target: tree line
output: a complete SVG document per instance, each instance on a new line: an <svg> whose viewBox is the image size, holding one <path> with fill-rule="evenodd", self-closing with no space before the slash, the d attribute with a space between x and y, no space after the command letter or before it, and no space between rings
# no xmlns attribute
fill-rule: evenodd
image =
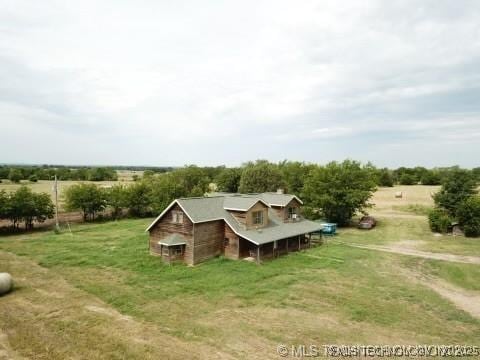
<svg viewBox="0 0 480 360"><path fill-rule="evenodd" d="M14 229L18 229L23 222L25 229L32 229L34 225L34 222L42 223L49 218L53 218L55 208L52 202L50 195L46 193L34 193L31 189L26 186L22 186L14 192L8 193L5 191L0 191L0 219L6 220L10 221Z"/></svg>
<svg viewBox="0 0 480 360"><path fill-rule="evenodd" d="M364 164L351 160L340 162L332 162L322 165L291 161L273 163L266 160L258 160L254 162L247 162L240 167L228 168L224 166L212 167L185 166L168 172L145 171L142 177L130 184L117 184L109 188L101 188L92 183L83 183L71 186L64 193L65 208L70 211L81 211L85 220L94 220L107 209L114 218L128 214L135 217L145 217L156 216L166 208L170 202L177 198L184 197L201 196L210 191L249 193L274 192L278 189L283 189L286 193L297 194L304 202L304 215L309 218L322 218L340 225L347 225L355 214L365 213L371 205L369 201L378 186L385 186L385 179L402 179L406 175L425 180L431 171L439 172L443 189L435 198L438 210L436 214L447 214L450 220L459 218L466 224L461 215L467 213L466 208L475 206L474 202L479 200L470 200L463 205L462 210L449 208L445 203L436 199L446 194L451 195L453 191L448 184L456 179L463 184L467 177L475 189L478 180L478 171L461 169L457 167L429 170L422 168L400 168L394 171L386 169L379 169L369 163ZM456 206L468 198L462 198L455 201ZM470 196L472 191L462 191Z"/></svg>
<svg viewBox="0 0 480 360"><path fill-rule="evenodd" d="M24 167L16 166L0 166L0 179L7 179L15 183L18 183L23 180L27 180L31 182L36 182L39 180L52 180L56 175L58 180L96 181L114 181L118 180L118 176L116 170L110 167L85 167L77 168L61 167L57 168L49 167L42 167L28 166Z"/></svg>

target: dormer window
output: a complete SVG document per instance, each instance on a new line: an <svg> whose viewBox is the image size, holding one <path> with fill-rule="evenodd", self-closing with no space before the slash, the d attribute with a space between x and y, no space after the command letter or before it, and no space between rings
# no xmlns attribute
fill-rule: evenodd
<svg viewBox="0 0 480 360"><path fill-rule="evenodd" d="M263 211L254 211L253 213L252 211L253 223L255 225L262 225L263 223Z"/></svg>
<svg viewBox="0 0 480 360"><path fill-rule="evenodd" d="M293 219L297 217L297 208L295 207L289 207L288 210L288 217L289 219Z"/></svg>
<svg viewBox="0 0 480 360"><path fill-rule="evenodd" d="M172 211L172 222L178 224L183 224L183 212L179 211Z"/></svg>

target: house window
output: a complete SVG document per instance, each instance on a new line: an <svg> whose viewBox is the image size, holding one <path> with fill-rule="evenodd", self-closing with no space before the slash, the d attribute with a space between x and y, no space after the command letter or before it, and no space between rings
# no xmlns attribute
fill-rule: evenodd
<svg viewBox="0 0 480 360"><path fill-rule="evenodd" d="M229 238L225 238L224 241L224 247L228 247L229 245L229 241L230 239Z"/></svg>
<svg viewBox="0 0 480 360"><path fill-rule="evenodd" d="M172 221L173 223L182 224L183 222L183 212L179 211L173 211L172 214Z"/></svg>
<svg viewBox="0 0 480 360"><path fill-rule="evenodd" d="M256 211L252 213L253 219L253 224L255 225L259 225L263 224L263 211Z"/></svg>
<svg viewBox="0 0 480 360"><path fill-rule="evenodd" d="M297 212L297 208L295 207L289 207L288 210L288 218L291 219L296 218Z"/></svg>
<svg viewBox="0 0 480 360"><path fill-rule="evenodd" d="M176 246L174 250L176 255L181 255L182 253L182 247L180 246Z"/></svg>

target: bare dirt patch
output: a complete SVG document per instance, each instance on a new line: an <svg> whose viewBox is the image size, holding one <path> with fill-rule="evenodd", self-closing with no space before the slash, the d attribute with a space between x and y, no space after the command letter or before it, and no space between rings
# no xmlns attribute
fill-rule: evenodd
<svg viewBox="0 0 480 360"><path fill-rule="evenodd" d="M474 256L457 255L445 253L436 253L423 251L407 248L404 246L395 244L391 245L365 245L361 244L338 242L345 245L358 248L380 251L424 258L438 260L461 263L476 264L480 264L480 257Z"/></svg>
<svg viewBox="0 0 480 360"><path fill-rule="evenodd" d="M458 308L468 313L474 317L480 319L480 293L466 290L462 288L453 285L441 279L431 276L427 276L416 272L410 269L402 269L401 273L417 283L419 283L431 289L444 298L448 300Z"/></svg>

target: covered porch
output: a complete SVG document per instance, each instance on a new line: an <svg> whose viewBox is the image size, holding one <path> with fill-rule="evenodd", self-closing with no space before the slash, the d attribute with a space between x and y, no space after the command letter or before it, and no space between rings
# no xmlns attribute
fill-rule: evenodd
<svg viewBox="0 0 480 360"><path fill-rule="evenodd" d="M290 252L300 251L311 247L311 232L306 234L302 234L295 236L281 239L256 245L252 242L242 238L239 239L239 258L252 258L259 264L262 260L275 258L279 256L287 254Z"/></svg>
<svg viewBox="0 0 480 360"><path fill-rule="evenodd" d="M159 241L158 244L160 247L160 252L163 262L170 263L174 261L183 260L185 251L186 243L185 238L178 234L173 234Z"/></svg>

